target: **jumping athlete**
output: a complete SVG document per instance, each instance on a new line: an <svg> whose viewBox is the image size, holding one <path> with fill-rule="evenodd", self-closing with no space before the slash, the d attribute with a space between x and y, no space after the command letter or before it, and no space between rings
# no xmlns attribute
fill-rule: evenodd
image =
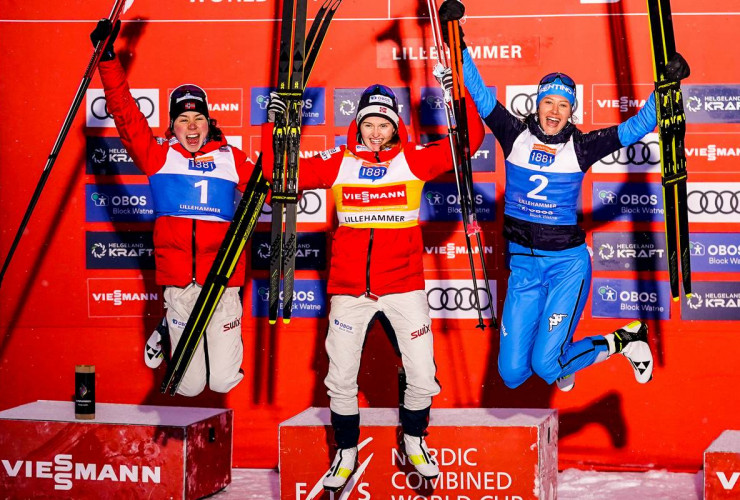
<svg viewBox="0 0 740 500"><path fill-rule="evenodd" d="M423 274L421 229L418 223L423 184L452 168L452 154L447 138L422 145L409 142L407 130L398 113L398 101L392 90L378 83L367 88L360 98L355 121L349 127L347 144L301 161L299 190L322 188L331 189L335 202L339 226L333 237L331 266L327 289L332 296L326 347L330 366L325 381L330 399L331 418L337 449L333 462L323 481L325 489L335 491L342 488L356 466L360 431L357 381L363 345L371 321L379 314L385 315L396 336L407 381L400 413L405 451L417 471L425 478L435 478L439 473L438 465L429 452L425 439L432 399L441 390L436 379L431 324ZM263 173L268 179L272 179L272 124L268 123L262 131ZM479 119L471 102L468 110L471 150L476 151L485 133ZM268 119L285 109L285 103L273 92L268 110Z"/></svg>
<svg viewBox="0 0 740 500"><path fill-rule="evenodd" d="M499 371L507 387L514 388L522 384L534 373L550 384L557 381L559 389L567 391L574 387L574 372L620 353L629 360L639 383L650 382L653 372L653 358L648 343L647 324L635 320L608 335L588 337L573 343L573 336L588 298L592 272L590 252L585 243L585 233L577 224L577 201L585 173L594 162L624 147L635 143L657 126L655 100L652 93L639 113L619 125L584 133L577 129L571 120L576 98L576 83L564 73L550 73L540 80L536 100L536 111L522 121L509 112L485 85L467 49L460 29L465 83L476 104L479 113L502 147L506 168L504 235L508 242L511 272L505 299L500 336ZM444 38L448 42L448 21L462 19L465 7L457 0L446 0L438 10ZM689 76L689 67L681 55L670 62L671 78L678 80Z"/></svg>
<svg viewBox="0 0 740 500"><path fill-rule="evenodd" d="M157 284L164 286L165 318L147 343L144 359L148 366L155 368L162 362L161 343L168 333L172 352L176 346L234 214L237 190L243 191L255 166L241 150L227 144L215 120L210 119L205 90L195 85L182 85L173 90L169 99L169 124L165 139L156 138L130 92L125 73L113 50L113 43L121 25L118 21L100 60L99 70L105 92L108 110L113 117L122 142L135 163L149 178L155 208L154 241ZM196 396L208 384L211 390L226 393L238 384L244 376L241 370L243 350L241 331L242 303L238 292L245 280L245 259L242 255L206 330L204 341L200 343L177 391L184 396ZM90 35L94 46L111 32L110 20L102 19Z"/></svg>

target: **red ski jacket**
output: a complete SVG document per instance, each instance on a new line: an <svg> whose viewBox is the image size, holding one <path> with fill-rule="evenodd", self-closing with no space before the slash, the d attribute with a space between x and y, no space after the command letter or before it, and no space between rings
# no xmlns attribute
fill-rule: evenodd
<svg viewBox="0 0 740 500"><path fill-rule="evenodd" d="M331 294L378 296L424 289L422 232L418 223L408 227L352 227L342 223L333 234L331 264L327 291ZM366 161L368 165L389 165L388 177L393 166L410 170L412 188L408 191L418 198L410 202L418 206L421 201L421 184L452 169L452 156L448 137L421 146L407 141L408 133L402 120L398 129L401 145L375 153L357 143L357 127L354 122L349 126L347 146L342 146L300 161L299 190L330 188L336 196L346 186L352 188L346 174L339 171L346 159L356 162ZM484 129L472 100L467 98L467 112L471 153L479 148L484 136ZM273 123L263 124L261 141L263 173L268 180L272 179L273 158L272 149ZM391 164L392 160L403 153L405 162ZM354 219L363 218L355 214ZM352 220L352 215L344 220Z"/></svg>
<svg viewBox="0 0 740 500"><path fill-rule="evenodd" d="M157 141L143 114L139 110L130 92L125 73L117 58L110 61L103 61L98 65L105 92L108 110L112 115L124 146L136 165L150 178L164 167L169 153L174 150L186 158L193 159L228 148L232 151L238 177L237 189L243 192L254 166L242 151L222 141L208 141L197 153L189 153L178 141ZM154 225L154 238L156 273L156 281L158 285L183 287L193 282L203 284L224 238L230 222L205 220L181 216L158 216ZM243 286L245 279L245 258L243 253L227 286Z"/></svg>

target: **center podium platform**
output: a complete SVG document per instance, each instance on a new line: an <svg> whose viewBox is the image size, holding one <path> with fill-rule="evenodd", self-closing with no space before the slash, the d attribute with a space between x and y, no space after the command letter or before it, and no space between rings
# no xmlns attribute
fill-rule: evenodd
<svg viewBox="0 0 740 500"><path fill-rule="evenodd" d="M357 467L344 489L332 494L324 491L321 483L333 457L333 437L329 408L310 408L281 424L279 430L280 499L285 500L335 499L352 498L362 499L377 498L396 500L542 500L555 499L557 495L557 462L558 422L556 410L528 409L432 409L427 444L440 465L440 476L433 480L425 480L417 473L404 455L397 409L360 409L361 432Z"/></svg>
<svg viewBox="0 0 740 500"><path fill-rule="evenodd" d="M151 406L97 403L95 420L75 420L74 403L61 401L37 401L0 412L0 499L66 498L85 499L115 498L120 499L196 499L212 494L226 487L231 481L231 467L233 412L227 409Z"/></svg>

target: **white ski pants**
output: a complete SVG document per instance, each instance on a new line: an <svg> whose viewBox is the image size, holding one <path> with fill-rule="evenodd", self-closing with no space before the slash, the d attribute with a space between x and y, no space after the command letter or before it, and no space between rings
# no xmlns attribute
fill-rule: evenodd
<svg viewBox="0 0 740 500"><path fill-rule="evenodd" d="M207 383L212 391L226 393L239 383L244 376L240 369L243 357L243 345L241 335L242 306L237 287L229 287L224 292L213 314L204 336L201 340L178 388L178 394L191 397L201 393ZM173 353L182 334L202 287L193 283L184 288L170 286L165 288L164 297L168 327ZM207 360L205 348L207 344Z"/></svg>
<svg viewBox="0 0 740 500"><path fill-rule="evenodd" d="M433 352L433 340L426 291L418 290L404 293L384 295L375 300L362 296L337 295L332 297L326 346L329 359L328 373L325 382L330 400L330 409L341 415L359 414L357 381L363 345L369 323L377 312L383 312L394 329L402 357L402 362L406 375L407 384L404 395L404 407L410 410L421 410L431 406L432 397L440 393L440 387L435 378L436 368Z"/></svg>

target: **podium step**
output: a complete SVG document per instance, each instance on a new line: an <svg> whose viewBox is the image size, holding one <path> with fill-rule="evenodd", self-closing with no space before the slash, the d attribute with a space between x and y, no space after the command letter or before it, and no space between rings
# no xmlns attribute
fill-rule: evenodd
<svg viewBox="0 0 740 500"><path fill-rule="evenodd" d="M704 500L735 499L740 498L740 431L734 430L725 430L704 452Z"/></svg>
<svg viewBox="0 0 740 500"><path fill-rule="evenodd" d="M194 499L218 492L231 482L232 410L217 409L151 406L96 403L96 420L75 420L73 402L38 401L0 412L0 499L58 498L93 499L105 498Z"/></svg>
<svg viewBox="0 0 740 500"><path fill-rule="evenodd" d="M360 409L361 429L358 466L341 493L331 495L321 489L321 481L333 457L333 440L329 408L310 408L279 425L280 498L284 500L305 500L321 498L381 498L395 500L471 500L475 499L504 500L555 499L557 487L557 449L558 423L556 410L522 409L432 409L427 444L440 465L440 476L433 480L426 480L417 473L404 454L402 446L402 433L398 419L398 409Z"/></svg>

